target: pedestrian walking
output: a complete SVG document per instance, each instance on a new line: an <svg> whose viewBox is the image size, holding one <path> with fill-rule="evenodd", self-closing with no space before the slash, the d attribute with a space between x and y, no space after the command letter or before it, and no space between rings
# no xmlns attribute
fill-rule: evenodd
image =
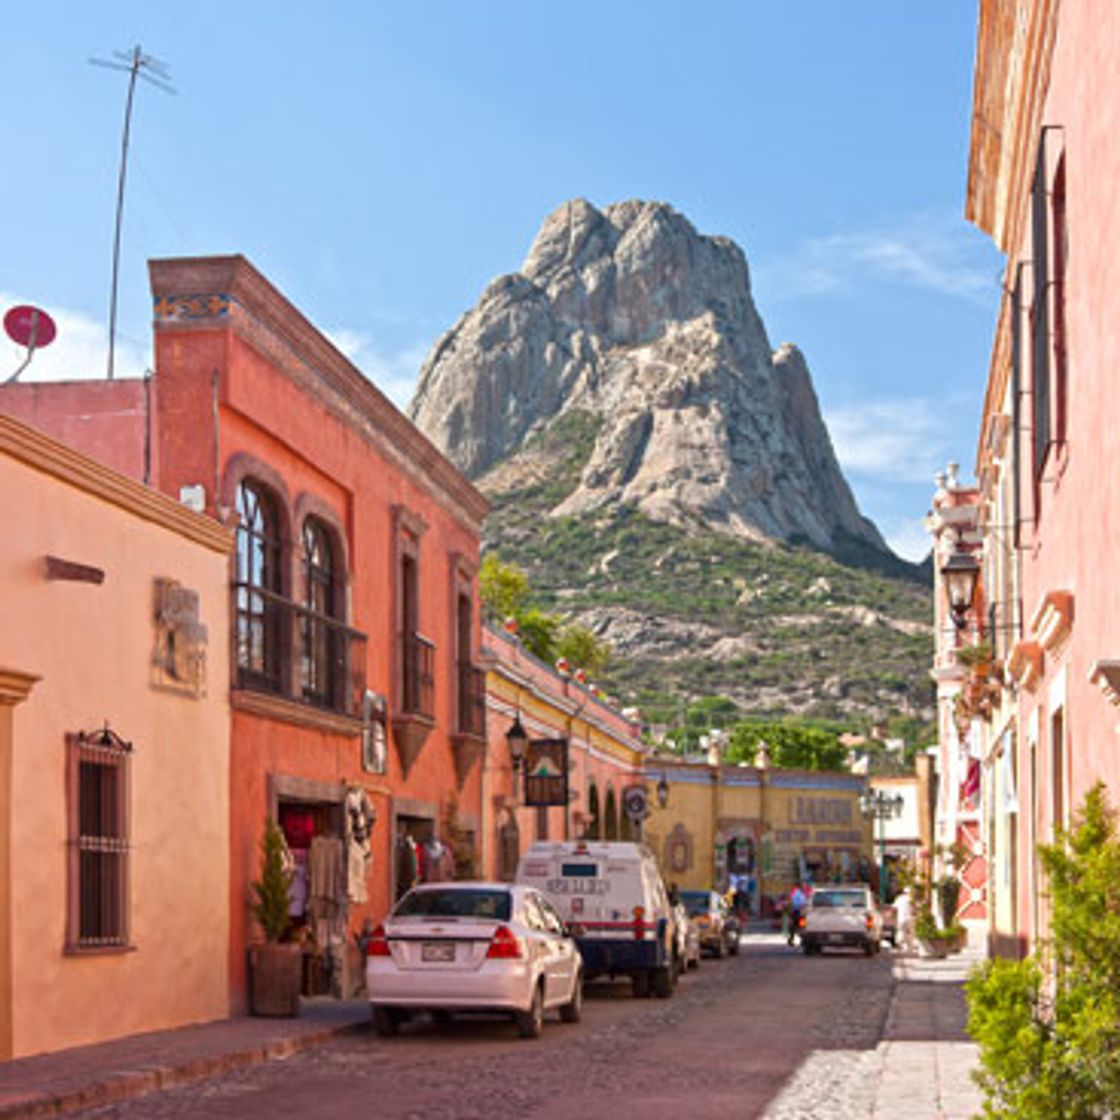
<svg viewBox="0 0 1120 1120"><path fill-rule="evenodd" d="M787 910L789 915L787 938L787 943L792 946L799 926L801 917L808 903L808 894L801 883L797 883L789 895Z"/></svg>

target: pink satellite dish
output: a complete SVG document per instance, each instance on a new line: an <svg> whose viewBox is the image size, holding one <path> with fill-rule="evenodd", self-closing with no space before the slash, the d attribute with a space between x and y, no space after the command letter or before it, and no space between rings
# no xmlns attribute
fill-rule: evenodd
<svg viewBox="0 0 1120 1120"><path fill-rule="evenodd" d="M4 327L7 334L13 341L27 348L27 356L21 364L6 381L14 382L30 362L36 349L49 345L55 338L57 333L55 323L48 313L38 308L27 305L11 308L4 316Z"/></svg>
<svg viewBox="0 0 1120 1120"><path fill-rule="evenodd" d="M5 314L4 321L5 330L9 337L19 344L33 349L48 346L55 338L57 333L55 323L48 313L38 308L24 305L12 308Z"/></svg>

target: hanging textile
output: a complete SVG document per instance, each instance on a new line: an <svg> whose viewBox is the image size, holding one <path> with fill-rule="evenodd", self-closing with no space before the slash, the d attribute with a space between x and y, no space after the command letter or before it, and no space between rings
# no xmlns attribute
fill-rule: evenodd
<svg viewBox="0 0 1120 1120"><path fill-rule="evenodd" d="M308 863L309 875L309 906L312 916L317 920L323 919L328 920L337 916L341 899L345 898L343 873L344 867L342 842L338 837L316 836L311 843Z"/></svg>
<svg viewBox="0 0 1120 1120"><path fill-rule="evenodd" d="M363 790L355 788L348 791L346 797L347 840L347 896L350 902L361 903L368 901L368 881L372 866L372 833L375 820L375 813L368 797Z"/></svg>

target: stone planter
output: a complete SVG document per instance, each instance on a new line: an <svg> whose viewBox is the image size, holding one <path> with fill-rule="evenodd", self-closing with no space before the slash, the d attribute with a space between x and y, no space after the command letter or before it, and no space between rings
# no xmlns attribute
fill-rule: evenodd
<svg viewBox="0 0 1120 1120"><path fill-rule="evenodd" d="M299 1000L301 984L302 952L299 943L284 943L268 942L251 946L249 950L250 1010L253 1015L267 1017L296 1017L299 1013Z"/></svg>
<svg viewBox="0 0 1120 1120"><path fill-rule="evenodd" d="M949 954L949 944L946 940L939 938L918 939L919 957L930 959L944 959Z"/></svg>

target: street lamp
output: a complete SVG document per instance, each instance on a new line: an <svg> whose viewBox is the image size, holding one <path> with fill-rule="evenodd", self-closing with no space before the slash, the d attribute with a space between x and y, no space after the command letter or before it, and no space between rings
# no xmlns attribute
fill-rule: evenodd
<svg viewBox="0 0 1120 1120"><path fill-rule="evenodd" d="M880 857L879 900L882 905L887 902L886 837L886 820L900 816L904 805L904 798L902 794L889 795L885 790L868 789L860 796L860 806L862 814L873 821L878 820L880 824Z"/></svg>
<svg viewBox="0 0 1120 1120"><path fill-rule="evenodd" d="M953 623L958 630L963 629L966 623L966 616L972 605L979 575L979 563L973 554L956 547L940 570L943 578Z"/></svg>
<svg viewBox="0 0 1120 1120"><path fill-rule="evenodd" d="M515 800L518 793L518 778L528 742L528 735L520 720L519 713L516 713L514 722L510 726L505 735L511 758L513 770L514 794Z"/></svg>

